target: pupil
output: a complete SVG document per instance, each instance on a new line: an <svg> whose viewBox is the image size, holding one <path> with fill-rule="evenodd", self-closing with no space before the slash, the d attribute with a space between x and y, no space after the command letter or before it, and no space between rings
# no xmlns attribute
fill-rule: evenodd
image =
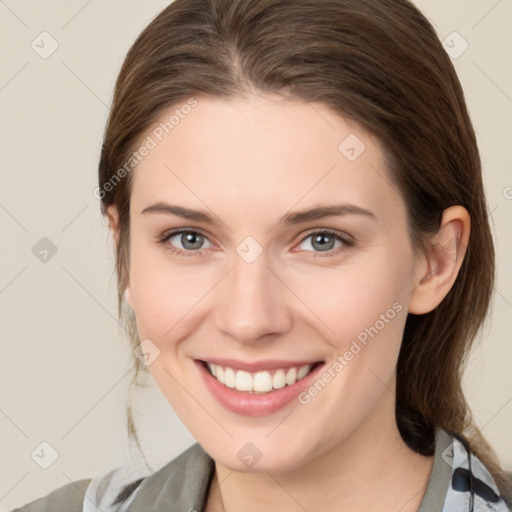
<svg viewBox="0 0 512 512"><path fill-rule="evenodd" d="M314 243L316 242L320 242L320 250L327 250L331 248L332 247L327 247L325 246L329 244L329 242L325 243L320 241L327 239L328 240L330 239L332 243L333 238L328 235L321 234L314 237Z"/></svg>
<svg viewBox="0 0 512 512"><path fill-rule="evenodd" d="M196 234L192 233L187 233L183 235L185 240L185 243L183 243L183 238L182 240L183 246L187 248L186 244L190 242L192 246L196 245L201 246L201 240L202 235L197 236ZM187 247L189 248L197 248L199 247ZM194 239L196 239L196 242L194 245ZM197 241L198 239L199 241L198 243Z"/></svg>

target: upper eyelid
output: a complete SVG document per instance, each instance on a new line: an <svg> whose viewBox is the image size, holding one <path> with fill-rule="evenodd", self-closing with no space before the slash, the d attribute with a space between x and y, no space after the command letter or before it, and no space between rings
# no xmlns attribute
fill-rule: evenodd
<svg viewBox="0 0 512 512"><path fill-rule="evenodd" d="M209 243L214 243L210 239L210 235L204 233L201 229L193 228L177 228L166 231L162 232L164 233L158 238L163 239L168 239L181 234L186 233L195 233L199 234L203 236L211 242Z"/></svg>

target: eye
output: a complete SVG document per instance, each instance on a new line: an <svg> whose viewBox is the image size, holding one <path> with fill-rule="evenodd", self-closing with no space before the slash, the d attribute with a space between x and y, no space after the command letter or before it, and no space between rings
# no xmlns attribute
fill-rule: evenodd
<svg viewBox="0 0 512 512"><path fill-rule="evenodd" d="M200 255L203 253L197 249L201 249L204 242L208 240L203 234L193 230L183 229L165 233L158 241L173 253L187 257ZM181 248L175 246L176 243L181 244ZM177 239L174 243L170 243L173 239Z"/></svg>
<svg viewBox="0 0 512 512"><path fill-rule="evenodd" d="M302 244L311 239L306 245L306 251L309 252L309 248L313 248L313 252L320 253L328 253L324 255L320 254L313 254L312 257L330 257L338 254L342 251L354 245L353 241L340 233L326 230L309 233L306 237L302 239L301 244ZM337 241L339 245L335 247Z"/></svg>
<svg viewBox="0 0 512 512"><path fill-rule="evenodd" d="M202 249L207 249L202 246L206 240L210 245L210 249L213 246L206 236L195 230L189 229L180 229L165 233L158 240L160 244L164 245L167 250L174 254L185 257L193 257L202 255ZM314 252L310 257L329 257L334 256L347 249L355 245L355 242L346 236L334 231L324 230L310 233L300 241L302 244L311 239L311 241L306 244L306 248L300 249L305 252ZM291 252L299 252L294 247ZM175 242L170 242L175 238ZM325 255L317 253L326 253ZM182 245L177 247L176 244ZM336 241L338 244L336 248Z"/></svg>

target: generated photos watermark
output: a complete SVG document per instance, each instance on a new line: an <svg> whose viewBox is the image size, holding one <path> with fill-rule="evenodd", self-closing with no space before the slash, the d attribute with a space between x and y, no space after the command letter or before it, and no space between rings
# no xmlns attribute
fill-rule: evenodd
<svg viewBox="0 0 512 512"><path fill-rule="evenodd" d="M354 358L357 355L367 346L369 341L379 334L379 333L403 308L402 304L397 301L384 313L380 314L379 319L375 321L373 325L362 330L352 342L349 348L324 370L318 379L306 390L300 393L297 398L300 404L305 405L309 404L313 398L317 396Z"/></svg>
<svg viewBox="0 0 512 512"><path fill-rule="evenodd" d="M198 103L196 99L191 96L187 102L174 110L167 120L160 123L144 140L139 147L126 161L101 187L97 187L93 190L93 194L96 199L103 199L107 193L112 191L121 181L124 178L166 137L191 111Z"/></svg>

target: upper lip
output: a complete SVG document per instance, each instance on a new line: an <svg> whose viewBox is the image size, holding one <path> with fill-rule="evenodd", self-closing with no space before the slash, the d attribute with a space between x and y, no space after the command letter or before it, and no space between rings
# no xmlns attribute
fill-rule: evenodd
<svg viewBox="0 0 512 512"><path fill-rule="evenodd" d="M237 370L241 370L249 372L255 372L283 368L299 367L310 364L311 365L324 361L318 360L301 360L297 361L285 360L266 360L249 362L245 362L233 359L217 358L208 358L200 360L206 363L215 364L224 367L228 367Z"/></svg>

